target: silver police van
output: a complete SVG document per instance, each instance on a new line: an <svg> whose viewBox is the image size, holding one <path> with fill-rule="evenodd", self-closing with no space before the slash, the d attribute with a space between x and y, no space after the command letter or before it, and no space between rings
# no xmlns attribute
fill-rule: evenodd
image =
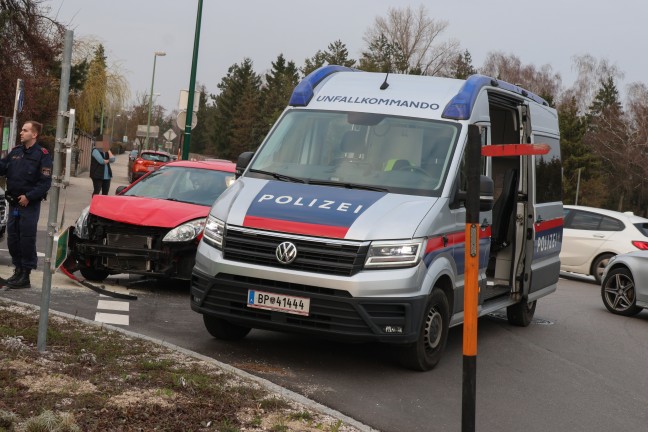
<svg viewBox="0 0 648 432"><path fill-rule="evenodd" d="M479 316L505 308L511 325L529 325L538 299L556 290L562 237L561 166L557 112L544 99L515 85L480 75L461 80L434 77L369 73L339 66L325 66L308 75L294 90L288 106L257 151L240 155L237 165L237 180L213 205L199 246L191 282L191 309L203 315L206 330L218 339L235 340L245 337L252 328L302 333L348 341L380 341L398 348L404 366L421 371L436 366L444 350L449 328L463 322L466 177L465 151L468 125L479 126L482 150L498 144L502 155L481 157ZM517 147L541 144L549 150L540 156L514 151Z"/></svg>

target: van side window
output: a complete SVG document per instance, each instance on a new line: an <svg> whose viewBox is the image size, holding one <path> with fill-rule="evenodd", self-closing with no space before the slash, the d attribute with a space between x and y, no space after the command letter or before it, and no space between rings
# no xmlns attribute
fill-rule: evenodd
<svg viewBox="0 0 648 432"><path fill-rule="evenodd" d="M536 203L555 202L562 201L562 168L559 141L555 138L536 134L533 141L538 144L545 143L550 145L550 150L548 154L544 155L535 156L536 182Z"/></svg>

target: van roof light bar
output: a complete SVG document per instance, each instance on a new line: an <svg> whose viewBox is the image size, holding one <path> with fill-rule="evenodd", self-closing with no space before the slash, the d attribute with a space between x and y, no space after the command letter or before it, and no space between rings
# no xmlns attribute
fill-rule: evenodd
<svg viewBox="0 0 648 432"><path fill-rule="evenodd" d="M319 68L307 75L295 88L291 96L289 103L290 106L307 106L314 94L314 90L319 83L331 74L339 72L351 72L358 71L357 69L336 65L327 65Z"/></svg>
<svg viewBox="0 0 648 432"><path fill-rule="evenodd" d="M511 84L507 82L482 75L477 74L471 76L467 79L459 92L453 98L444 109L442 116L444 118L459 120L465 120L469 119L471 113L480 90L485 86L497 87L520 95L545 106L549 105L546 100L516 85Z"/></svg>

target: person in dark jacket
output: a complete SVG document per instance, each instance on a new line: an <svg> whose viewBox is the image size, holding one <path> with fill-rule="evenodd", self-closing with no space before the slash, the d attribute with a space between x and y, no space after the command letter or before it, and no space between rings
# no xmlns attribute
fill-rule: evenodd
<svg viewBox="0 0 648 432"><path fill-rule="evenodd" d="M110 164L115 162L115 158L110 150L110 143L104 140L101 151L97 146L93 149L91 154L90 177L93 182L93 196L101 192L103 195L107 195L109 190L112 176L112 170Z"/></svg>
<svg viewBox="0 0 648 432"><path fill-rule="evenodd" d="M26 121L19 134L22 145L15 146L0 162L0 175L5 175L7 186L6 197L9 204L9 212L7 228L8 235L7 240L9 252L15 269L13 274L7 281L7 285L11 288L27 288L31 287L29 276L31 271L37 267L36 237L41 204L51 186L52 180L52 159L47 149L37 142L43 126L36 121Z"/></svg>

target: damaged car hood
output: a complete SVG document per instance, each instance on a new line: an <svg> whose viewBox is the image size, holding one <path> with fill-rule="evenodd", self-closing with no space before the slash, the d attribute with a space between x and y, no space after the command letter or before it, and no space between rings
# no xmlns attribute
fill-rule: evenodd
<svg viewBox="0 0 648 432"><path fill-rule="evenodd" d="M99 217L127 224L166 228L172 228L190 220L207 217L210 207L182 202L159 199L130 196L119 196L95 195L92 200L89 213Z"/></svg>

